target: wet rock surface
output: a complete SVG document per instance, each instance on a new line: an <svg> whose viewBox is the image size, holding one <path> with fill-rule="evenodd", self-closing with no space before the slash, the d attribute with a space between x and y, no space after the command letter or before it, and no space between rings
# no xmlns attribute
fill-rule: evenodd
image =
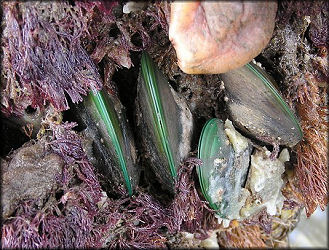
<svg viewBox="0 0 329 250"><path fill-rule="evenodd" d="M6 218L12 214L19 203L24 200L33 200L37 201L37 205L41 206L45 200L53 190L55 190L57 186L56 181L56 176L60 174L64 164L62 158L54 153L48 153L45 149L45 143L41 141L39 142L29 142L25 144L20 148L13 152L8 161L3 160L1 165L2 167L2 199L1 203L3 207L2 214L3 218Z"/></svg>
<svg viewBox="0 0 329 250"><path fill-rule="evenodd" d="M275 23L275 17L277 9L277 1L255 2L203 2L196 1L194 2L176 2L171 4L171 12L169 30L169 38L176 50L178 63L180 67L185 73L192 74L215 74L224 73L242 66L247 63L259 54L271 38Z"/></svg>

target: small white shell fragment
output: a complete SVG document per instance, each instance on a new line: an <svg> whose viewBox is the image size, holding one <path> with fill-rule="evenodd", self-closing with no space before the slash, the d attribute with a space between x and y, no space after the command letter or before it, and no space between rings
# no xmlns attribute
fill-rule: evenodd
<svg viewBox="0 0 329 250"><path fill-rule="evenodd" d="M193 239L194 238L194 234L187 232L183 232L185 238L188 239Z"/></svg>
<svg viewBox="0 0 329 250"><path fill-rule="evenodd" d="M218 249L219 249L219 245L217 239L217 230L212 231L208 232L210 233L210 237L206 239L201 241L200 246L205 248Z"/></svg>
<svg viewBox="0 0 329 250"><path fill-rule="evenodd" d="M189 248L197 246L199 246L201 242L201 240L194 237L194 234L186 232L182 232L180 233L182 236L182 240L181 245L185 247Z"/></svg>
<svg viewBox="0 0 329 250"><path fill-rule="evenodd" d="M216 219L217 217L218 223L219 224L223 223L222 224L222 226L225 228L229 227L230 223L231 220L226 219L222 218L217 214L215 214Z"/></svg>
<svg viewBox="0 0 329 250"><path fill-rule="evenodd" d="M103 191L101 194L101 200L98 202L97 203L98 208L102 208L105 204L105 206L109 205L106 203L108 197L106 192Z"/></svg>
<svg viewBox="0 0 329 250"><path fill-rule="evenodd" d="M235 152L238 154L244 151L248 146L248 139L242 136L239 132L235 130L231 121L227 119L225 122L224 126L225 128L225 132L233 146Z"/></svg>
<svg viewBox="0 0 329 250"><path fill-rule="evenodd" d="M224 81L221 81L220 88L222 90L226 89L225 88L225 86Z"/></svg>
<svg viewBox="0 0 329 250"><path fill-rule="evenodd" d="M218 165L223 162L223 159L216 158L214 161L214 165L216 166L220 166Z"/></svg>
<svg viewBox="0 0 329 250"><path fill-rule="evenodd" d="M136 11L141 10L145 7L146 3L145 1L137 1L139 2L133 1L128 1L123 7L123 13L128 14L131 12L132 12Z"/></svg>
<svg viewBox="0 0 329 250"><path fill-rule="evenodd" d="M279 156L279 159L281 162L285 162L290 161L290 157L289 152L287 148L284 148L281 152Z"/></svg>
<svg viewBox="0 0 329 250"><path fill-rule="evenodd" d="M305 16L304 19L305 22L306 20L307 24L309 24L311 23L311 19L310 16Z"/></svg>
<svg viewBox="0 0 329 250"><path fill-rule="evenodd" d="M211 199L215 202L220 202L222 199L223 198L219 195L222 193L222 189L220 188L218 188L218 183L222 182L221 181L220 177L216 175L212 175L209 181L209 193L211 197Z"/></svg>

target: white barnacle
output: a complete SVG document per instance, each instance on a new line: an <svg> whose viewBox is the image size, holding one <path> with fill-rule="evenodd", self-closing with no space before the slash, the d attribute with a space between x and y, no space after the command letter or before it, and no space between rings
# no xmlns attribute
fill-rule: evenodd
<svg viewBox="0 0 329 250"><path fill-rule="evenodd" d="M223 90L225 89L225 86L224 81L219 82L222 83L220 85L220 89Z"/></svg>

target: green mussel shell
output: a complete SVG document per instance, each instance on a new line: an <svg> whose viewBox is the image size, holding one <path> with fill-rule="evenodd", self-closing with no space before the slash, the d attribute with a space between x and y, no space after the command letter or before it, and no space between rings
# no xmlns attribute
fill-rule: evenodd
<svg viewBox="0 0 329 250"><path fill-rule="evenodd" d="M264 70L253 63L249 63L244 66L235 70L230 71L221 75L222 80L224 81L226 92L228 98L227 105L230 116L235 125L241 129L246 130L249 134L258 139L267 142L275 141L282 145L293 146L297 144L302 138L303 134L297 118L274 86L276 85L273 80Z"/></svg>
<svg viewBox="0 0 329 250"><path fill-rule="evenodd" d="M190 143L192 132L192 115L183 99L171 88L167 79L154 64L148 54L144 52L141 59L141 69L138 81L136 107L137 105L137 114L138 126L146 153L148 157L150 164L163 187L173 193L175 180L177 176L177 169L182 159L185 158L190 150Z"/></svg>
<svg viewBox="0 0 329 250"><path fill-rule="evenodd" d="M77 106L76 111L81 119L80 122L86 128L83 132L86 138L92 141L92 157L97 159L90 159L100 171L101 174L105 177L104 181L108 191L115 193L119 187L124 190L131 196L139 181L140 171L136 163L136 156L134 140L125 115L125 110L118 98L116 96L107 94L104 89L95 93L90 92L83 102Z"/></svg>
<svg viewBox="0 0 329 250"><path fill-rule="evenodd" d="M204 196L209 203L209 206L216 211L220 218L229 219L234 219L239 218L239 212L241 207L244 203L247 194L243 188L246 181L252 147L248 139L243 140L244 147L235 148L227 135L226 130L231 128L225 126L228 125L215 117L207 122L203 128L200 138L198 148L198 157L202 160L203 164L197 167L197 172L202 192Z"/></svg>

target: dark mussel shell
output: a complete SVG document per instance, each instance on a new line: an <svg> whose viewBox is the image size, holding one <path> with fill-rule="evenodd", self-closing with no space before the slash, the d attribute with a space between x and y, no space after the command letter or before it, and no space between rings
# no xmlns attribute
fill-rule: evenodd
<svg viewBox="0 0 329 250"><path fill-rule="evenodd" d="M239 128L246 130L249 134L258 139L267 142L277 142L282 145L293 146L297 144L302 138L303 134L297 118L274 86L276 85L271 77L261 68L251 62L244 66L235 70L230 71L220 75L224 83L228 99L227 104L228 110L232 120Z"/></svg>
<svg viewBox="0 0 329 250"><path fill-rule="evenodd" d="M105 182L111 192L116 192L118 188L125 190L131 196L139 181L140 170L136 164L137 159L134 139L125 115L125 110L117 96L108 94L104 89L95 93L90 93L84 101L75 107L75 112L79 117L79 121L85 128L82 133L86 136L84 137L91 142L92 146L90 157L92 162L100 169L100 173L106 178Z"/></svg>
<svg viewBox="0 0 329 250"><path fill-rule="evenodd" d="M175 180L177 176L177 169L182 160L186 157L190 150L190 144L192 133L193 124L192 119L192 115L185 102L171 87L167 79L154 64L148 54L143 52L141 62L141 70L138 81L136 105L137 107L137 125L140 133L143 146L150 164L164 189L168 190L172 193L174 193Z"/></svg>

